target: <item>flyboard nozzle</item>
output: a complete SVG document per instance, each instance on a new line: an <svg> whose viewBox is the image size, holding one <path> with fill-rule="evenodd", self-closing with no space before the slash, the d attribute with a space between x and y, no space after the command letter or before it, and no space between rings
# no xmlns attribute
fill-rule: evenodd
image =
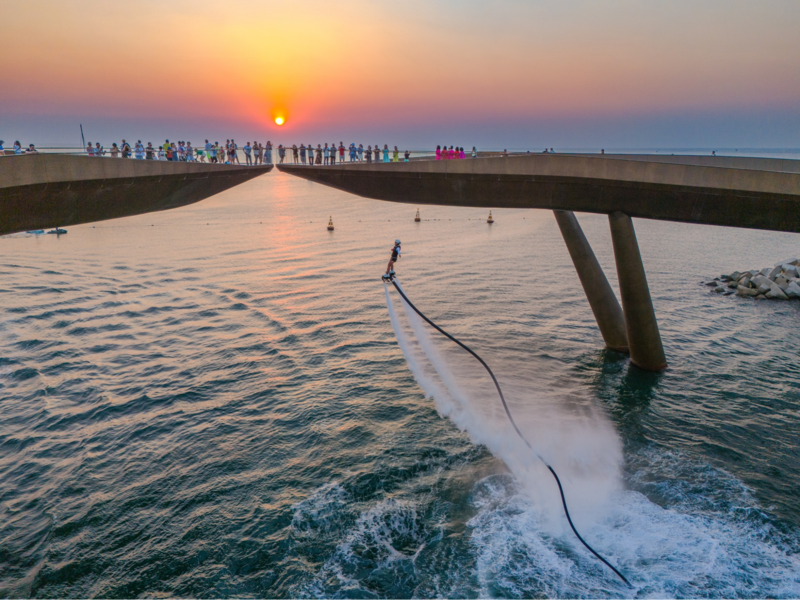
<svg viewBox="0 0 800 600"><path fill-rule="evenodd" d="M491 209L489 215L486 222L490 224L494 222L494 218L493 220Z"/></svg>
<svg viewBox="0 0 800 600"><path fill-rule="evenodd" d="M417 209L416 214L414 221L416 222L420 222L421 221L419 209Z"/></svg>
<svg viewBox="0 0 800 600"><path fill-rule="evenodd" d="M327 228L328 231L332 231L334 230L334 226L332 220L332 216L329 218L329 222Z"/></svg>

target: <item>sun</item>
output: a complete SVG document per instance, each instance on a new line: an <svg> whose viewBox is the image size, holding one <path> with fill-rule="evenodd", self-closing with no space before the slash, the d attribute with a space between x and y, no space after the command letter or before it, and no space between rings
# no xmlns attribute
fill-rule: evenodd
<svg viewBox="0 0 800 600"><path fill-rule="evenodd" d="M283 125L285 121L284 122L284 118L279 116L275 118L275 123L279 126Z"/></svg>

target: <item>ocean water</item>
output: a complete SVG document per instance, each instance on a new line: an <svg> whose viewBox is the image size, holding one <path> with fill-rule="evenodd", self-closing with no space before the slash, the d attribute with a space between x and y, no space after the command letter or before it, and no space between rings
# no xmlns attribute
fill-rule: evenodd
<svg viewBox="0 0 800 600"><path fill-rule="evenodd" d="M635 220L670 368L660 375L632 369L624 356L606 351L551 212L494 209L495 224L486 225L486 210L421 206L422 223L412 222L417 207L366 200L274 172L189 208L71 228L65 237L13 235L0 239L0 596L9 597L578 597L800 597L800 302L759 302L714 294L702 282L727 271L767 266L800 253L800 235ZM380 279L396 236L405 249L396 269L407 294L428 316L475 349L492 366L528 439L561 476L576 524L587 541L623 571L635 587L629 591L575 540L561 512L554 481L510 430L490 381L475 361L423 324ZM614 287L616 280L607 219L581 213L579 219Z"/></svg>

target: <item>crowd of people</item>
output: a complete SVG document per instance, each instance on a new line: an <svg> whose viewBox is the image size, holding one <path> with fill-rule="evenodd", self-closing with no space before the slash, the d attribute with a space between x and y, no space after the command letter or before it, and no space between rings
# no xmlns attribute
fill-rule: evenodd
<svg viewBox="0 0 800 600"><path fill-rule="evenodd" d="M334 143L328 144L319 144L315 147L311 144L292 145L291 147L278 146L278 155L279 163L285 163L291 150L291 159L294 164L315 165L335 165L338 159L339 163L345 162L347 157L350 162L380 162L384 163L406 161L410 161L410 152L406 150L401 155L397 145L390 149L385 143L382 149L379 144L369 145L365 149L363 145L352 143L347 147L340 141L338 145ZM445 146L437 146L435 154L436 160L462 159L468 158L463 147ZM477 157L477 149L473 147L470 156L473 158Z"/></svg>
<svg viewBox="0 0 800 600"><path fill-rule="evenodd" d="M374 147L369 144L365 150L362 143L357 146L352 142L347 148L341 140L338 145L334 143L328 144L317 144L316 149L312 144L287 147L279 146L278 155L280 163L284 163L290 149L292 161L296 164L319 165L335 165L338 157L339 164L345 162L346 155L350 162L397 162L401 161L401 153L396 145L392 150L385 144L382 149L377 143ZM407 149L402 155L402 161L410 160L410 153Z"/></svg>
<svg viewBox="0 0 800 600"><path fill-rule="evenodd" d="M37 154L38 152L33 144L29 144L29 148L24 149L19 141L15 141L13 145L13 154L17 155L24 154ZM5 154L4 141L0 139L0 155Z"/></svg>
<svg viewBox="0 0 800 600"><path fill-rule="evenodd" d="M170 142L169 138L162 144L154 146L151 141L145 145L140 139L131 144L123 138L120 144L114 143L107 149L99 143L87 143L84 152L91 157L109 156L113 158L229 164L241 164L240 151L243 155L245 165L273 164L273 152L277 150L277 161L280 165L291 160L294 164L315 165L333 165L346 162L346 158L351 162L383 163L410 161L410 153L407 149L401 154L397 146L390 149L388 145L357 145L353 143L346 147L343 142L327 144L290 146L278 145L276 149L270 140L263 144L249 141L243 146L239 146L234 139L227 139L224 144L206 139L203 144L195 147L188 141ZM464 147L436 146L435 160L450 160L467 158ZM33 153L37 152L32 143L26 151L17 140L13 147L14 154ZM478 157L474 146L469 156ZM0 141L0 155L4 152L2 139Z"/></svg>
<svg viewBox="0 0 800 600"><path fill-rule="evenodd" d="M437 145L435 156L435 160L444 160L463 159L467 158L463 147L455 147L451 145L449 148L445 145L444 147ZM477 151L475 147L473 147L471 153L472 158L477 158Z"/></svg>
<svg viewBox="0 0 800 600"><path fill-rule="evenodd" d="M212 143L207 138L203 145L195 147L188 141L171 142L167 138L163 144L155 146L150 141L145 146L140 139L132 144L123 139L120 144L113 143L110 149L106 149L99 143L87 143L85 150L86 154L92 157L102 157L108 155L114 158L194 162L225 164L240 164L239 151L243 152L246 165L272 164L273 145L269 140L265 146L257 142L248 142L243 146L239 146L234 139L227 139L223 145L216 141Z"/></svg>

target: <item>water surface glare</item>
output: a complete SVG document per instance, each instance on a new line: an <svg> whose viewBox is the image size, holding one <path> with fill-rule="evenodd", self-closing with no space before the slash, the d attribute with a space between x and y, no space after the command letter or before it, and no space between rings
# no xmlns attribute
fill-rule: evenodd
<svg viewBox="0 0 800 600"><path fill-rule="evenodd" d="M490 381L476 364L408 314L390 289L396 337L380 278L396 236L405 248L398 266L405 290L422 311L475 349L495 370L523 430L544 458L558 469L583 537L630 577L638 597L800 597L800 369L798 361L800 302L759 302L714 294L700 282L735 269L763 267L800 253L798 235L636 220L636 228L671 369L659 375L637 372L622 356L606 351L551 212L497 209L490 227L483 209L421 207L422 223L412 222L417 207L366 200L274 172L189 208L71 228L65 237L14 235L0 241L0 596L71 597L195 596L338 597L621 597L631 593L575 541L560 511L552 478L511 434ZM580 214L582 224L616 290L614 262L606 217ZM337 229L325 231L329 215Z"/></svg>

